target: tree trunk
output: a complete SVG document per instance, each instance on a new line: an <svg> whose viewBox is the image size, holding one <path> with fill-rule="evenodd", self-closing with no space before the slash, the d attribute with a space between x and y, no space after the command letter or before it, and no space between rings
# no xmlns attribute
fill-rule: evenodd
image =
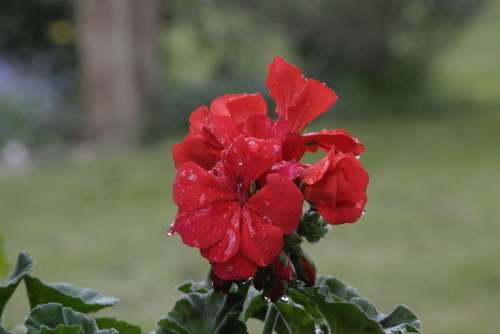
<svg viewBox="0 0 500 334"><path fill-rule="evenodd" d="M156 30L156 0L77 0L77 7L79 22L80 59L83 77L84 105L87 120L84 132L85 141L95 144L129 145L138 141L143 115L147 108L147 101L154 95L156 88L155 34Z"/></svg>

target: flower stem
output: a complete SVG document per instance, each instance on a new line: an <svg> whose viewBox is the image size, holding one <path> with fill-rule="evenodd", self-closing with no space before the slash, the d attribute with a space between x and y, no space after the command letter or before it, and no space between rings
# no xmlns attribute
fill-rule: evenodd
<svg viewBox="0 0 500 334"><path fill-rule="evenodd" d="M268 309L266 315L264 327L262 334L272 334L278 319L278 313L276 308L273 303L269 303Z"/></svg>

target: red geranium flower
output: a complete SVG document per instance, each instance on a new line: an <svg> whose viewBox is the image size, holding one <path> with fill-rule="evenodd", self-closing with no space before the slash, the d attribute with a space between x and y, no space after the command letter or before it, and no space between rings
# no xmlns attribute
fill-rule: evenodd
<svg viewBox="0 0 500 334"><path fill-rule="evenodd" d="M268 266L280 253L283 246L283 235L292 233L296 230L302 211L303 195L294 183L287 178L278 174L268 174L266 185L254 193L252 189L256 188L255 181L272 167L281 156L279 141L273 140L266 140L249 137L240 137L220 154L220 163L210 172L193 162L187 162L179 168L174 184L174 200L178 207L178 211L172 231L180 234L185 244L200 249L202 255L210 261L217 276L226 280L246 279L254 275L258 267Z"/></svg>
<svg viewBox="0 0 500 334"><path fill-rule="evenodd" d="M333 148L327 156L317 163L306 169L303 174L303 181L306 185L304 189L304 195L307 200L315 205L321 215L331 224L355 223L361 216L367 200L366 191L369 180L368 175L357 158L352 154L337 153Z"/></svg>

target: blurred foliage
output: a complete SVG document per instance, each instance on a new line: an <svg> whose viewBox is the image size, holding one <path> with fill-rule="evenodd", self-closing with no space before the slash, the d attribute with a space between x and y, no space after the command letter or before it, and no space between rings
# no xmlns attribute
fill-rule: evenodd
<svg viewBox="0 0 500 334"><path fill-rule="evenodd" d="M365 1L361 4L346 0L275 1L261 0L250 1L236 0L171 0L163 2L162 20L165 24L161 33L162 64L168 86L167 94L168 116L164 122L175 128L176 124L172 124L172 115L181 120L186 120L189 111L200 104L209 102L212 97L225 92L254 91L265 91L264 80L267 66L275 55L281 55L303 68L307 74L326 82L340 93L342 98L336 110L349 109L349 115L379 115L383 111L395 114L446 108L439 104L440 97L426 89L428 69L435 54L453 40L453 36L461 31L485 1L463 0L412 0L408 1L384 0L373 2Z"/></svg>
<svg viewBox="0 0 500 334"><path fill-rule="evenodd" d="M450 36L456 28L461 28L468 19L472 17L483 1L471 0L412 0L408 1L388 0L355 2L346 0L272 1L265 0L247 1L241 0L237 2L248 11L265 22L272 22L283 30L309 70L331 78L344 75L355 76L367 82L373 89L382 90L392 87L411 88L422 79L421 75L431 60L434 51L450 40ZM221 0L227 4L235 1Z"/></svg>
<svg viewBox="0 0 500 334"><path fill-rule="evenodd" d="M49 58L54 71L74 70L76 63L76 47L74 41L74 14L72 1L58 0L3 0L1 5L0 18L0 54L14 58L20 61L31 62L40 58Z"/></svg>
<svg viewBox="0 0 500 334"><path fill-rule="evenodd" d="M148 139L177 130L197 105L209 103L212 98L223 93L265 91L264 82L267 66L275 55L280 55L303 68L307 74L327 83L340 93L341 98L336 110L349 109L348 115L379 116L383 110L396 114L407 112L443 109L429 106L439 100L427 88L428 72L436 54L452 42L486 0L389 0L354 2L347 0L272 1L266 0L159 0L160 24L158 29L159 61L166 87L152 103L152 109L168 111L151 118L144 112L149 133ZM35 77L62 79L57 88L68 102L56 112L48 113L33 107L31 111L25 110L28 103L6 102L5 93L0 92L0 143L7 138L29 137L30 142L73 140L78 137L81 124L76 101L78 86L78 56L75 38L75 18L74 1L56 0L3 0L0 15L0 56L24 69L36 68Z"/></svg>

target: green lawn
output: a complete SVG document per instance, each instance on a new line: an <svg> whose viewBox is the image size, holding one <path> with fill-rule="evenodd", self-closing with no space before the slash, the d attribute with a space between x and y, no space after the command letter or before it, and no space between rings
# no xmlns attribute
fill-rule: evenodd
<svg viewBox="0 0 500 334"><path fill-rule="evenodd" d="M469 114L458 119L447 117L424 120L372 121L368 124L340 122L335 125L349 127L369 147L363 159L371 175L368 212L359 224L336 227L321 244L309 247L321 273L337 275L357 287L370 299L387 311L395 304L403 302L413 307L420 315L429 333L475 333L500 331L497 309L500 292L500 272L497 266L500 261L499 225L500 161L497 150L499 118L486 113ZM36 274L49 281L60 280L91 287L121 298L122 302L112 313L149 328L170 308L177 297L174 286L189 278L202 279L208 267L195 250L182 245L177 237L167 238L163 233L175 215L170 190L173 174L169 151L170 142L158 147L140 152L120 153L90 161L69 161L49 163L29 173L0 176L0 210L1 228L11 264L19 250L31 251L37 261ZM21 321L27 307L18 299L8 310L7 319L10 323Z"/></svg>

